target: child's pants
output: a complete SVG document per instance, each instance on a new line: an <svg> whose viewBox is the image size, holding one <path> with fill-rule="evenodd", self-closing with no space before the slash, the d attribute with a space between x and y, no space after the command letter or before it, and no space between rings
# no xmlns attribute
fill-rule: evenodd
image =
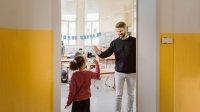
<svg viewBox="0 0 200 112"><path fill-rule="evenodd" d="M76 101L74 101L72 105L72 111L70 112L90 112L90 99L86 99L88 100Z"/></svg>

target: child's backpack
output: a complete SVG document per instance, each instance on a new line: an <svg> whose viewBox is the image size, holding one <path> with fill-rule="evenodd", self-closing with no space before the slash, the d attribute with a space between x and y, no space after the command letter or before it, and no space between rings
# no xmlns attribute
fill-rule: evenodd
<svg viewBox="0 0 200 112"><path fill-rule="evenodd" d="M61 82L63 83L67 83L68 81L68 72L64 70L62 70L61 75Z"/></svg>

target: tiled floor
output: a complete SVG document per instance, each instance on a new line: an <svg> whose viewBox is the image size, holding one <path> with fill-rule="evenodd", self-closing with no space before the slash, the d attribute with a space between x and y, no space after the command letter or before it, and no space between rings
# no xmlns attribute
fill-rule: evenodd
<svg viewBox="0 0 200 112"><path fill-rule="evenodd" d="M114 112L115 93L115 90L104 85L105 78L101 78L103 79L97 81L96 84L99 88L99 89L94 88L92 84L91 88L92 92L91 103L91 112ZM61 112L70 112L71 108L71 105L68 109L64 109L64 106L66 102L68 94L68 85L64 83L62 83L61 94ZM122 105L122 112L127 112L125 111L126 107L126 95L127 97L126 90L126 83L125 85L123 98ZM113 85L113 76L110 76L108 83L109 85ZM135 108L135 102L134 104L134 110ZM133 111L135 112L135 110Z"/></svg>

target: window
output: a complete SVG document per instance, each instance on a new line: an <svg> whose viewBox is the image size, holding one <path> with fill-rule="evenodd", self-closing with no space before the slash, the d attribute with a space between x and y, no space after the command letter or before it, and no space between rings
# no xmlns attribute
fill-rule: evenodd
<svg viewBox="0 0 200 112"><path fill-rule="evenodd" d="M65 45L75 45L76 43L76 37L75 39L76 33L76 16L74 15L65 15L67 16L63 16L63 19L61 24L62 28L60 29L62 29L62 33L63 37L62 39Z"/></svg>
<svg viewBox="0 0 200 112"><path fill-rule="evenodd" d="M99 31L99 14L97 13L90 13L92 14L88 14L86 15L85 30L85 35L87 35L87 37L90 37L84 40L85 45L98 45L99 43L99 39L96 35Z"/></svg>

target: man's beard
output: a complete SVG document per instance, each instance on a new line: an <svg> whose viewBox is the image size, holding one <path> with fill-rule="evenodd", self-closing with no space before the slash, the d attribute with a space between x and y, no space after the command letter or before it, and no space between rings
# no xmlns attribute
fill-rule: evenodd
<svg viewBox="0 0 200 112"><path fill-rule="evenodd" d="M125 37L125 33L118 36L122 38L123 37Z"/></svg>

